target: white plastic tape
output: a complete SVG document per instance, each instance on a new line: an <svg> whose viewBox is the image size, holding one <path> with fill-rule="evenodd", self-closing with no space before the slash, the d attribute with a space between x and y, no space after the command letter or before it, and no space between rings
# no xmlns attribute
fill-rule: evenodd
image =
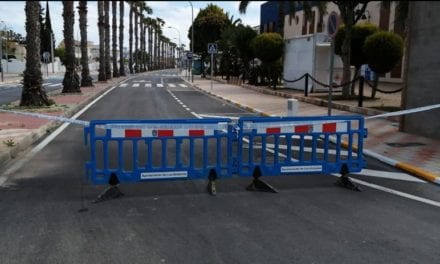
<svg viewBox="0 0 440 264"><path fill-rule="evenodd" d="M404 115L414 113L426 111L438 108L440 108L440 104L436 104L434 105L426 106L422 107L418 107L416 108L398 111L383 114L367 117L365 118L366 120L371 119L383 117L396 116Z"/></svg>
<svg viewBox="0 0 440 264"><path fill-rule="evenodd" d="M74 119L58 116L54 116L36 113L24 112L9 110L0 109L0 112L10 113L20 115L33 117L50 120L59 121L63 122L68 123L76 124L84 126L89 126L89 122L87 121L80 120Z"/></svg>

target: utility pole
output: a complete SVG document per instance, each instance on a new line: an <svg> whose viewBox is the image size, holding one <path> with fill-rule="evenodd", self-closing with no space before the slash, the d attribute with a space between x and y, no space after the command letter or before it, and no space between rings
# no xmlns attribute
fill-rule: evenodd
<svg viewBox="0 0 440 264"><path fill-rule="evenodd" d="M51 31L51 55L52 69L52 73L54 73L54 49L53 45L54 37L53 33Z"/></svg>
<svg viewBox="0 0 440 264"><path fill-rule="evenodd" d="M191 31L192 36L191 45L191 51L193 55L190 61L190 69L192 78L192 82L194 82L194 77L192 71L192 66L194 55L194 25L193 10L193 6L191 1L189 1L190 5L191 5L192 13L192 22Z"/></svg>

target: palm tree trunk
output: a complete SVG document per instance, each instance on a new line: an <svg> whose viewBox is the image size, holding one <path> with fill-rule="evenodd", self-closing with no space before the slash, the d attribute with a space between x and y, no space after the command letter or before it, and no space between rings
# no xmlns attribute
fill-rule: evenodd
<svg viewBox="0 0 440 264"><path fill-rule="evenodd" d="M80 82L79 77L75 70L76 63L75 62L74 30L74 11L73 7L74 3L73 1L63 1L63 10L64 30L65 52L65 64L66 70L65 75L63 81L63 88L62 93L77 93L81 92L80 87Z"/></svg>
<svg viewBox="0 0 440 264"><path fill-rule="evenodd" d="M84 87L93 86L92 80L93 80L90 75L89 66L88 54L87 43L87 1L79 1L79 5L78 9L79 15L79 23L81 39L81 64L82 68L81 77L81 87Z"/></svg>
<svg viewBox="0 0 440 264"><path fill-rule="evenodd" d="M40 29L41 25L39 21L40 5L38 1L25 1L26 25L26 32L27 36L26 51L26 68L24 72L22 93L21 97L20 106L37 106L50 105L51 101L47 97L46 93L42 85L42 78L40 56Z"/></svg>
<svg viewBox="0 0 440 264"><path fill-rule="evenodd" d="M120 51L119 58L120 59L119 74L121 76L125 76L124 56L124 51L123 47L124 37L124 2L125 1L121 0L119 4L120 4L120 8L119 12L120 16L119 27L119 53Z"/></svg>
<svg viewBox="0 0 440 264"><path fill-rule="evenodd" d="M106 78L111 80L112 76L111 63L110 64L111 59L110 52L110 9L109 11L110 2L108 1L104 1L105 24L105 58Z"/></svg>
<svg viewBox="0 0 440 264"><path fill-rule="evenodd" d="M98 19L99 39L99 68L98 81L105 81L107 80L106 76L105 57L105 36L104 23L105 25L104 18L104 1L98 1Z"/></svg>
<svg viewBox="0 0 440 264"><path fill-rule="evenodd" d="M135 73L138 73L139 71L139 62L138 57L139 59L138 41L138 14L137 5L135 10L134 17L134 21L135 46L135 54L134 58L135 62L135 70L134 68Z"/></svg>
<svg viewBox="0 0 440 264"><path fill-rule="evenodd" d="M116 0L112 0L112 52L113 72L113 77L119 77L119 72L117 62L117 14L117 2Z"/></svg>
<svg viewBox="0 0 440 264"><path fill-rule="evenodd" d="M149 61L148 66L149 70L152 70L153 68L153 63L152 40L153 34L152 30L152 25L150 24L148 28L148 47Z"/></svg>
<svg viewBox="0 0 440 264"><path fill-rule="evenodd" d="M130 74L133 74L133 19L134 7L134 3L130 1L129 23L129 66Z"/></svg>

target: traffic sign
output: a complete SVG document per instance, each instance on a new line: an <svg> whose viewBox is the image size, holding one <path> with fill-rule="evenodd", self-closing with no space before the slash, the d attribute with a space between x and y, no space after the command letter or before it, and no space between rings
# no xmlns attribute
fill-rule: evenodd
<svg viewBox="0 0 440 264"><path fill-rule="evenodd" d="M328 33L329 37L334 38L338 30L340 23L340 18L338 14L334 11L330 13L330 14L327 21L327 35Z"/></svg>
<svg viewBox="0 0 440 264"><path fill-rule="evenodd" d="M208 43L208 53L211 54L216 54L218 52L218 48L216 43Z"/></svg>
<svg viewBox="0 0 440 264"><path fill-rule="evenodd" d="M50 52L45 51L44 53L43 51L43 58L45 62L48 62L50 58Z"/></svg>

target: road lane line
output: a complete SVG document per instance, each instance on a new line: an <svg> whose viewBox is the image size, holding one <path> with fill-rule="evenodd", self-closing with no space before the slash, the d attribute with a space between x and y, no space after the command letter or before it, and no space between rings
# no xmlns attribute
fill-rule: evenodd
<svg viewBox="0 0 440 264"><path fill-rule="evenodd" d="M382 178L388 179L405 181L422 183L426 183L426 181L417 178L409 174L405 173L396 172L392 172L376 170L366 169L362 169L362 171L358 173L352 173L350 174L357 175L373 177Z"/></svg>
<svg viewBox="0 0 440 264"><path fill-rule="evenodd" d="M53 87L61 85L61 83L58 83L54 84L48 85L48 87Z"/></svg>
<svg viewBox="0 0 440 264"><path fill-rule="evenodd" d="M438 207L440 207L440 202L413 195L385 187L378 185L370 183L360 180L352 178L350 178L352 181L365 186L378 190L392 194L402 197L417 201Z"/></svg>

